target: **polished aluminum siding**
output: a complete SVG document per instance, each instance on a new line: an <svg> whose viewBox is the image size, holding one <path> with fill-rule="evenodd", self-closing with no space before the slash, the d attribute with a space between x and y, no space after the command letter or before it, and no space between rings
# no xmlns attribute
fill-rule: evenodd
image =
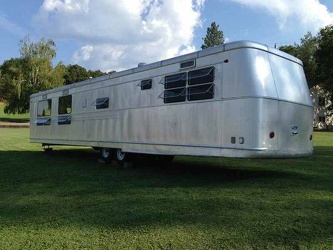
<svg viewBox="0 0 333 250"><path fill-rule="evenodd" d="M241 157L284 157L308 155L312 153L312 142L310 138L312 131L313 110L302 66L299 60L284 53L253 42L237 42L146 65L133 69L40 93L31 96L31 141L40 143L102 147L121 148L126 152L161 154ZM162 98L158 98L164 90L162 82L165 76L199 68L211 67L215 67L214 99L188 102L165 104ZM73 96L73 104L70 125L57 125L58 98L67 92ZM51 126L38 126L34 123L36 119L37 102L46 96L52 100ZM93 104L96 98L108 97L110 101L108 109L97 110ZM196 59L196 67L185 70L180 69L180 62ZM152 79L152 89L142 91L139 85L140 80ZM268 138L271 132L275 132L275 138Z"/></svg>

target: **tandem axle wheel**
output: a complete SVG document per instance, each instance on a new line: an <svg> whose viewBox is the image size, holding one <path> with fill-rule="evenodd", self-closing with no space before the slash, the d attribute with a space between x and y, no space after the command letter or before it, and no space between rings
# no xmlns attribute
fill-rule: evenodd
<svg viewBox="0 0 333 250"><path fill-rule="evenodd" d="M42 144L43 150L47 153L49 153L53 151L53 148L51 146L53 145L46 144Z"/></svg>

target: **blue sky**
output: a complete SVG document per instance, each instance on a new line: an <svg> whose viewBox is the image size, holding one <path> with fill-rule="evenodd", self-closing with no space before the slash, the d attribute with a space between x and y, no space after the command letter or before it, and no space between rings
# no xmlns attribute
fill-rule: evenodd
<svg viewBox="0 0 333 250"><path fill-rule="evenodd" d="M333 23L333 0L327 0L24 0L0 0L0 40L1 46L0 63L13 57L19 57L18 42L28 34L34 42L43 37L53 39L57 46L57 57L55 63L62 61L65 65L77 63L89 69L100 69L104 71L125 69L134 67L140 62L152 62L190 52L200 49L207 27L214 21L218 23L227 41L251 40L273 46L276 42L277 46L296 43L309 31L316 34L320 28Z"/></svg>

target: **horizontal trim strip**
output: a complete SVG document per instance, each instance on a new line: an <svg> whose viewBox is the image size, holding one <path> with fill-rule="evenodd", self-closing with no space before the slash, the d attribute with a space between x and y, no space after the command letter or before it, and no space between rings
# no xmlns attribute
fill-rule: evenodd
<svg viewBox="0 0 333 250"><path fill-rule="evenodd" d="M63 145L59 142L64 142L63 146L64 145L72 145L72 143L70 144L68 143L72 142L76 143L74 142L80 143L80 145L87 142L90 143L99 143L120 144L124 144L131 145L129 144L138 145L142 145L159 146L163 146L176 147L174 146L181 147L189 147L202 148L223 149L233 149L242 150L259 151L263 151L269 149L267 148L241 148L231 147L219 146L199 145L178 144L154 143L140 142L123 142L109 141L83 140L78 140L72 139L74 140L54 139L40 139L31 137L30 140L34 140L33 141L38 143L38 142L42 143L53 144L48 142L53 141L58 145Z"/></svg>

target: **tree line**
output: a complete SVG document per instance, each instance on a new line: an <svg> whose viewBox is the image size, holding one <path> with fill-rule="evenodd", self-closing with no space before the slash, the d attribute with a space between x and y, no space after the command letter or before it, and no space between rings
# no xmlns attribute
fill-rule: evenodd
<svg viewBox="0 0 333 250"><path fill-rule="evenodd" d="M30 95L37 92L46 90L60 86L86 80L92 77L92 78L114 72L114 71L106 73L99 70L87 70L83 67L76 64L67 66L60 62L54 66L52 63L56 56L56 46L53 40L42 38L40 41L36 42L31 41L29 36L27 36L19 42L19 46L20 58L12 58L3 62L0 66L0 101L5 101L5 113L25 113L29 112Z"/></svg>

